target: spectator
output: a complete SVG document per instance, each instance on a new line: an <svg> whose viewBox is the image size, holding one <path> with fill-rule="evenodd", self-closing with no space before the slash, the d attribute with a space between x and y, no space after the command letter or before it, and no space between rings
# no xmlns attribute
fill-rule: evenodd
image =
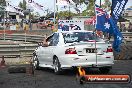
<svg viewBox="0 0 132 88"><path fill-rule="evenodd" d="M24 26L24 30L29 30L29 26L27 22Z"/></svg>
<svg viewBox="0 0 132 88"><path fill-rule="evenodd" d="M21 28L23 28L23 18L20 23Z"/></svg>
<svg viewBox="0 0 132 88"><path fill-rule="evenodd" d="M130 21L128 28L128 32L132 32L132 23Z"/></svg>
<svg viewBox="0 0 132 88"><path fill-rule="evenodd" d="M121 24L121 32L126 32L126 29L125 24Z"/></svg>
<svg viewBox="0 0 132 88"><path fill-rule="evenodd" d="M47 43L46 38L44 38L42 44L42 46L48 46L48 41Z"/></svg>
<svg viewBox="0 0 132 88"><path fill-rule="evenodd" d="M17 22L16 26L16 30L19 30L19 24Z"/></svg>

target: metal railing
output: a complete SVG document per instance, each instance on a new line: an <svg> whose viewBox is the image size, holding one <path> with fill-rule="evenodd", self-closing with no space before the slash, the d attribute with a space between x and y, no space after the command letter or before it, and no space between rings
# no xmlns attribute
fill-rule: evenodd
<svg viewBox="0 0 132 88"><path fill-rule="evenodd" d="M132 32L122 32L123 37L126 41L131 42L132 42Z"/></svg>
<svg viewBox="0 0 132 88"><path fill-rule="evenodd" d="M31 35L25 34L27 35L23 34L6 34L5 36L5 40L19 41L25 41L26 39L26 42L39 42L43 40L44 36L40 35ZM1 34L0 39L3 40L4 36L2 35Z"/></svg>
<svg viewBox="0 0 132 88"><path fill-rule="evenodd" d="M26 56L31 57L33 52L38 46L38 44L26 43L22 43L24 44L0 44L0 57L4 56L5 57L26 57L24 56L28 57Z"/></svg>

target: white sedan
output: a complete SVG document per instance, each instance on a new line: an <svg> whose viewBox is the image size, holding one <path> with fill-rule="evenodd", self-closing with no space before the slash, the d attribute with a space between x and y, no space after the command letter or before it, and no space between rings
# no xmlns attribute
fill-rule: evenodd
<svg viewBox="0 0 132 88"><path fill-rule="evenodd" d="M63 32L56 32L51 35L48 37L46 39L47 44L40 45L34 52L33 55L33 64L36 70L37 69L40 67L46 67L54 69L55 74L60 74L62 70L80 66L85 67L97 67L102 72L109 72L113 64L114 60L113 52L111 44L109 42L102 39L96 35L94 34L96 33L85 31L73 31L65 32L61 31Z"/></svg>

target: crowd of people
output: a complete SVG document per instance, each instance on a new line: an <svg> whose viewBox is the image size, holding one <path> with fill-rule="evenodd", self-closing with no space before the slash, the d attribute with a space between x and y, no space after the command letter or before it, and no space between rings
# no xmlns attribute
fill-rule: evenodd
<svg viewBox="0 0 132 88"><path fill-rule="evenodd" d="M0 29L4 29L4 27L5 27L6 30L30 30L28 29L33 27L30 26L32 26L30 22L26 21L21 20L23 21L19 22L15 21L5 21L5 24L4 22L0 22ZM12 29L12 28L13 28L14 29ZM5 25L5 26L4 26L4 25Z"/></svg>
<svg viewBox="0 0 132 88"><path fill-rule="evenodd" d="M15 29L13 30L32 30L33 27L32 27L34 23L32 23L27 20L23 20L20 22L5 22L5 29L9 29L12 30L10 28L13 26L15 26ZM132 23L130 22L128 23L121 23L119 24L119 28L121 32L132 32ZM0 29L4 29L4 24L2 21L0 24ZM36 28L37 28L37 27L36 26Z"/></svg>

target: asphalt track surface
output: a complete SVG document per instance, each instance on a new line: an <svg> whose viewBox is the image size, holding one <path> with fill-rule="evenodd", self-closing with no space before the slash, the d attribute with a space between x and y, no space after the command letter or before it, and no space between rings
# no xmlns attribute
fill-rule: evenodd
<svg viewBox="0 0 132 88"><path fill-rule="evenodd" d="M74 70L67 70L63 72L63 75L55 75L53 71L54 70L43 68L40 70L36 70L34 76L29 75L26 73L15 73L9 74L7 70L8 69L8 65L6 68L1 68L0 71L0 88L132 88L132 82L130 83L122 84L124 83L114 84L115 83L111 84L100 83L92 84L85 84L81 85L77 80L76 82L76 71ZM114 62L116 63L113 65L113 69L111 70L109 74L130 74L132 77L132 60L119 60ZM90 69L85 73L90 74L102 74L96 69Z"/></svg>

